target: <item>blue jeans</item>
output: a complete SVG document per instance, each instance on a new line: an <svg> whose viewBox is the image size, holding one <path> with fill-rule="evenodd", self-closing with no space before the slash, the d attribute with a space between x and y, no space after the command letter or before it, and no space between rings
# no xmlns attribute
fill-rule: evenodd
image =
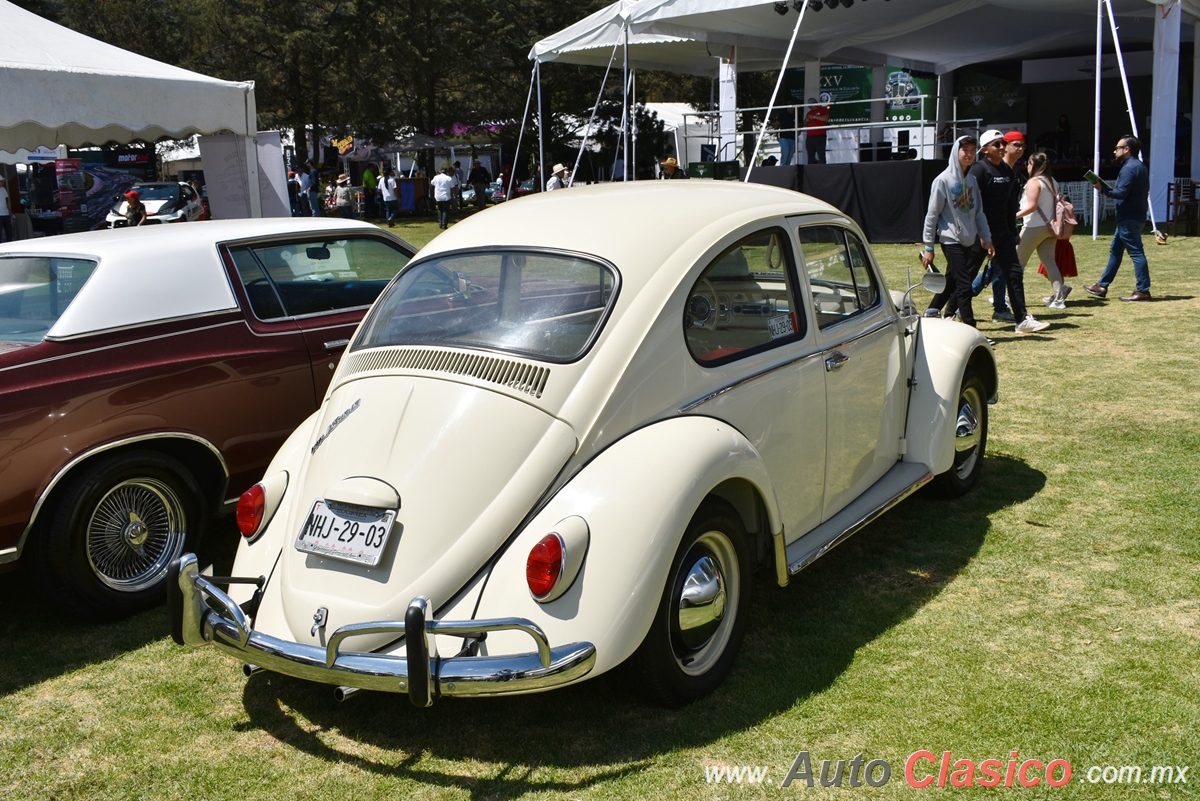
<svg viewBox="0 0 1200 801"><path fill-rule="evenodd" d="M1137 292L1149 292L1151 284L1147 261L1145 256L1141 238L1141 232L1144 222L1125 220L1118 221L1110 249L1110 257L1105 270L1098 283L1102 287L1106 288L1115 280L1124 252L1128 251L1134 267Z"/></svg>
<svg viewBox="0 0 1200 801"><path fill-rule="evenodd" d="M322 217L321 208L321 203L318 192L309 190L308 194L309 204L312 217Z"/></svg>
<svg viewBox="0 0 1200 801"><path fill-rule="evenodd" d="M787 166L792 164L795 154L795 138L785 138L781 136L779 140L781 152L780 161L780 166Z"/></svg>
<svg viewBox="0 0 1200 801"><path fill-rule="evenodd" d="M1004 269L998 264L991 269L991 283L993 295L994 313L1004 313L1009 311L1006 300L1007 290L1007 283ZM989 277L987 270L982 270L972 283L972 295L976 296L982 292L985 283L984 279Z"/></svg>

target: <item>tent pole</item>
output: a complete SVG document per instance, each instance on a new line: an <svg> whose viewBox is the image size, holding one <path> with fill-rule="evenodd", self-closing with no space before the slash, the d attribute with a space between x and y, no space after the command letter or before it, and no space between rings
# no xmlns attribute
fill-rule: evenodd
<svg viewBox="0 0 1200 801"><path fill-rule="evenodd" d="M249 204L249 217L254 218L262 218L262 202L258 161L257 138L257 118L254 82L250 81L245 93L246 133L244 141L247 170L247 184Z"/></svg>
<svg viewBox="0 0 1200 801"><path fill-rule="evenodd" d="M624 156L623 173L625 182L631 180L631 143L630 131L631 127L630 100L629 28L628 19L624 26L623 92L623 114L624 118L623 135L623 148Z"/></svg>
<svg viewBox="0 0 1200 801"><path fill-rule="evenodd" d="M537 169L535 173L535 191L543 191L542 176L544 172L544 117L542 105L542 86L540 78L540 58L535 63L535 72L537 88L538 130L538 148L539 156Z"/></svg>
<svg viewBox="0 0 1200 801"><path fill-rule="evenodd" d="M1094 145L1093 172L1098 175L1100 168L1100 157L1101 137L1100 133L1101 119L1101 77L1103 22L1104 18L1103 7L1104 0L1098 0L1097 11L1095 82L1094 92L1095 98ZM1099 189L1094 187L1092 202L1092 225L1093 241L1098 240L1098 229L1100 206L1100 194Z"/></svg>
<svg viewBox="0 0 1200 801"><path fill-rule="evenodd" d="M630 128L631 132L630 145L630 165L636 162L637 154L636 149L638 134L638 128L636 116L636 72L630 69Z"/></svg>
<svg viewBox="0 0 1200 801"><path fill-rule="evenodd" d="M602 82L591 116L585 129L575 163L570 176L568 186L572 184L581 162L582 156L587 144L598 110L616 54L619 44L615 44L605 73Z"/></svg>
<svg viewBox="0 0 1200 801"><path fill-rule="evenodd" d="M530 108L534 87L537 82L537 62L531 74L531 82L526 104L522 119L522 125L519 130L518 141L513 160L513 166L508 177L508 185L505 195L506 200L512 199L512 189L518 160L521 150L521 144ZM501 160L501 169L503 169L503 163Z"/></svg>
<svg viewBox="0 0 1200 801"><path fill-rule="evenodd" d="M793 33L784 57L774 89L756 141L753 155L748 164L745 177L742 182L749 182L760 151L765 132L770 121L775 102L786 72L801 25L808 7L807 2L801 6Z"/></svg>
<svg viewBox="0 0 1200 801"><path fill-rule="evenodd" d="M1107 0L1105 5L1114 41L1116 54L1132 133L1134 137L1140 139L1132 102L1123 56L1114 14L1111 4L1111 0ZM1149 208L1152 231L1158 236L1153 206L1152 203ZM1141 152L1138 159L1142 159Z"/></svg>

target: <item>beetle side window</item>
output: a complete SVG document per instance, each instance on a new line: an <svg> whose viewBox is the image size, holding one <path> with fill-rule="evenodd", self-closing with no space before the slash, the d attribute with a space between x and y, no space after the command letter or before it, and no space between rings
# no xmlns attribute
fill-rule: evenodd
<svg viewBox="0 0 1200 801"><path fill-rule="evenodd" d="M685 338L690 352L700 364L715 365L741 358L802 337L806 329L806 320L802 309L793 302L791 262L791 245L785 233L776 229L751 236L725 251L703 271L689 293L683 319Z"/></svg>
<svg viewBox="0 0 1200 801"><path fill-rule="evenodd" d="M813 295L814 310L819 328L824 329L880 304L880 293L869 266L868 258L860 241L852 234L837 226L819 225L799 229L806 270Z"/></svg>
<svg viewBox="0 0 1200 801"><path fill-rule="evenodd" d="M230 254L241 277L255 315L264 320L336 312L369 306L393 278L410 260L409 254L383 240L370 238L323 240L230 248Z"/></svg>

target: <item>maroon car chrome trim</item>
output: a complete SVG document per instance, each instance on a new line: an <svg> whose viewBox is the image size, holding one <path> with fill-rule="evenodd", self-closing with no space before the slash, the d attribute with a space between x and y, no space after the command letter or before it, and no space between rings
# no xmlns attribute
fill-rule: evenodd
<svg viewBox="0 0 1200 801"><path fill-rule="evenodd" d="M242 311L239 306L235 305L226 308L186 315L149 320L128 325L94 330L67 336L45 336L43 341L56 342L69 342L95 336L135 330L147 327L224 315ZM118 347L139 342L150 341L175 334L168 334L147 338L143 340L135 340L108 347ZM208 327L217 327L231 323L227 322ZM201 330L205 329L188 329L188 331Z"/></svg>
<svg viewBox="0 0 1200 801"><path fill-rule="evenodd" d="M245 324L244 318L239 318L216 324L157 335L136 340L130 340L90 349L60 355L0 368L0 372L10 371L77 357L90 355L133 345L141 344L202 331L212 330L233 325ZM241 311L237 308L215 313L209 313L200 316L209 316L213 314L225 314ZM81 339L92 334L74 337L46 341L64 341ZM167 320L136 326L157 325L164 323L174 322L174 320ZM102 333L110 333L120 329L110 329Z"/></svg>
<svg viewBox="0 0 1200 801"><path fill-rule="evenodd" d="M135 443L159 439L184 439L198 443L208 448L217 459L227 482L230 476L228 465L217 447L201 437L183 432L156 432L121 439L92 448L79 454L59 470L39 495L27 524L16 547L0 551L0 564L17 560L22 552L28 536L37 521L38 514L45 501L56 486L70 471L83 461L97 454Z"/></svg>

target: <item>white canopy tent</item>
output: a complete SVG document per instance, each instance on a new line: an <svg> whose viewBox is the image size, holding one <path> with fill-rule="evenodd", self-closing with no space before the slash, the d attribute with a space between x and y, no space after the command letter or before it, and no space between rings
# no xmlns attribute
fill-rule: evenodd
<svg viewBox="0 0 1200 801"><path fill-rule="evenodd" d="M0 53L0 151L31 150L39 146L82 146L188 137L193 134L231 133L245 137L248 186L258 186L257 161L254 140L257 131L254 83L223 81L140 56L52 23L5 0L0 0L0 31L4 31L4 47ZM258 196L251 192L252 217L261 215Z"/></svg>
<svg viewBox="0 0 1200 801"><path fill-rule="evenodd" d="M788 67L811 61L899 67L943 74L973 63L1093 50L1103 3L1110 2L1120 26L1121 45L1156 49L1156 81L1173 84L1178 68L1178 47L1183 13L1200 20L1200 0L901 0L828 5L811 0ZM529 57L540 62L555 60L584 64L607 63L615 43L628 32L630 65L640 69L674 69L666 64L684 61L688 66L675 71L714 75L724 63L733 70L779 69L795 27L796 2L787 2L782 16L772 0L624 0L538 43ZM1166 184L1174 179L1174 104L1155 103L1151 150L1153 205L1161 217L1166 198ZM1194 126L1193 151L1200 154L1200 126ZM1174 42L1173 48L1160 46L1163 41Z"/></svg>

